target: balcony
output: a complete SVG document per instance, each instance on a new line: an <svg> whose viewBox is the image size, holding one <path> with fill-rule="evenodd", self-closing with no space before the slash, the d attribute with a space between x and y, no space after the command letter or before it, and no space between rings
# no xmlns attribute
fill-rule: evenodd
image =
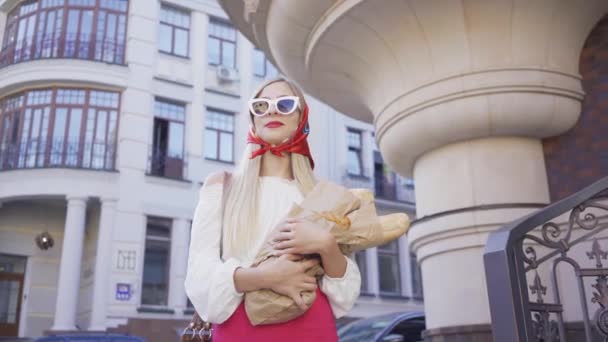
<svg viewBox="0 0 608 342"><path fill-rule="evenodd" d="M375 187L375 194L377 198L380 198L385 200L401 202L410 204L414 204L415 200L413 183L403 182L398 182L400 181L392 182L384 179L380 181L376 180L374 185Z"/></svg>
<svg viewBox="0 0 608 342"><path fill-rule="evenodd" d="M48 59L58 59L62 58L92 60L106 63L123 65L124 61L125 45L124 41L117 41L109 38L101 39L96 39L91 35L64 34L60 37L40 39L35 41L31 39L27 39L19 41L6 45L0 52L0 68L10 65L33 60Z"/></svg>
<svg viewBox="0 0 608 342"><path fill-rule="evenodd" d="M148 149L148 159L146 171L147 175L172 179L177 180L186 181L187 159L185 155L169 151L163 148L150 145Z"/></svg>
<svg viewBox="0 0 608 342"><path fill-rule="evenodd" d="M114 143L98 142L84 142L59 139L53 139L49 140L41 139L32 139L21 143L10 143L0 145L0 171L23 169L46 168L66 168L111 171L115 170L116 149Z"/></svg>

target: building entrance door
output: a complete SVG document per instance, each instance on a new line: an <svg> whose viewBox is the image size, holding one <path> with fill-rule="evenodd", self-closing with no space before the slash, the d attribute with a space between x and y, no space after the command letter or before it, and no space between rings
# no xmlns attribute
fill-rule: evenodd
<svg viewBox="0 0 608 342"><path fill-rule="evenodd" d="M25 264L25 258L5 255L0 254L0 337L17 337L19 333L19 322L23 292Z"/></svg>

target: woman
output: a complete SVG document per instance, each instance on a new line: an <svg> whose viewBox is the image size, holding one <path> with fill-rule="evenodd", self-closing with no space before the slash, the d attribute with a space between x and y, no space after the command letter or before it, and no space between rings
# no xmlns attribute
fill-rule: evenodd
<svg viewBox="0 0 608 342"><path fill-rule="evenodd" d="M229 181L225 194L225 207L222 214L223 173L209 175L199 191L199 199L193 219L188 267L185 283L186 292L201 318L214 324L213 342L266 341L337 341L335 319L344 316L352 307L359 294L361 279L359 270L354 260L341 254L331 234L312 223L283 219L293 203L299 203L316 182L312 169L314 165L306 139L308 132L308 107L301 91L295 84L284 79L276 79L262 85L249 103L251 125L244 156ZM304 314L288 322L277 324L252 326L245 313L243 293L259 289L269 289L292 298L300 307L308 309ZM249 267L270 232L277 257L255 268ZM317 264L320 261L326 273L319 282L313 277L307 275L306 271ZM316 300L307 308L301 297L302 291L317 291ZM318 254L320 258L299 263L295 262L307 254Z"/></svg>

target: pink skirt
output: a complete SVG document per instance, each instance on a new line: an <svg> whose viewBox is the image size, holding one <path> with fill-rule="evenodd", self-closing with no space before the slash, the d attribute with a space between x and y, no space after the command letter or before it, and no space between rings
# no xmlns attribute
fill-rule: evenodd
<svg viewBox="0 0 608 342"><path fill-rule="evenodd" d="M329 302L325 294L317 288L317 296L312 306L302 315L290 321L278 324L252 326L246 314L244 302L241 302L237 309L230 318L221 324L214 325L213 338L213 342L267 342L278 341L282 342L286 341L293 342L338 342L335 320Z"/></svg>

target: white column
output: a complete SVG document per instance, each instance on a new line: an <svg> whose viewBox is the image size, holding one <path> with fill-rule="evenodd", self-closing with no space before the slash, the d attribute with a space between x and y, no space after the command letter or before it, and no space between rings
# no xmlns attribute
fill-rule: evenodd
<svg viewBox="0 0 608 342"><path fill-rule="evenodd" d="M190 225L189 221L183 218L178 218L173 220L173 225L171 231L171 256L169 292L169 308L185 308L187 300L184 285L187 266L189 236L190 230Z"/></svg>
<svg viewBox="0 0 608 342"><path fill-rule="evenodd" d="M71 330L75 330L76 312L78 300L83 246L83 241L85 229L86 203L88 198L79 196L67 196L67 212L66 216L64 234L57 290L57 297L54 320L51 330L58 330L62 331Z"/></svg>
<svg viewBox="0 0 608 342"><path fill-rule="evenodd" d="M410 258L409 248L407 244L407 236L403 236L398 240L399 262L400 267L401 295L406 296L413 297L411 282L412 283L411 261Z"/></svg>
<svg viewBox="0 0 608 342"><path fill-rule="evenodd" d="M367 250L366 256L367 260L368 277L372 282L368 282L369 286L369 292L373 294L379 294L380 290L380 284L378 264L378 257L377 248L375 247Z"/></svg>
<svg viewBox="0 0 608 342"><path fill-rule="evenodd" d="M108 295L109 270L111 257L111 241L113 232L114 224L115 211L117 199L113 198L101 198L101 208L98 239L97 243L93 289L93 301L90 326L88 330L101 331L106 331L106 306L109 300Z"/></svg>

